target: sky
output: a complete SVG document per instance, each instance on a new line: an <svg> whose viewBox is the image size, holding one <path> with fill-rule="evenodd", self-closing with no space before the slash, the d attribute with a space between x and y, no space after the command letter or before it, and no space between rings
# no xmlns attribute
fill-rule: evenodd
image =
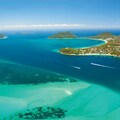
<svg viewBox="0 0 120 120"><path fill-rule="evenodd" d="M85 29L89 29L93 28L94 29L98 28L100 29L107 28L112 29L110 28L120 29L120 0L0 0L0 29L43 29L64 28L68 28Z"/></svg>

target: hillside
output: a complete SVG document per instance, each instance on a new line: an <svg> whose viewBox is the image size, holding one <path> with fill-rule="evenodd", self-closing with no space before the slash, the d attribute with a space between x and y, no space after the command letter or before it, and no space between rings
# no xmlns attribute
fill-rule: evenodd
<svg viewBox="0 0 120 120"><path fill-rule="evenodd" d="M106 33L108 32L104 33L103 33L96 36L91 37L89 38L100 39L105 39L105 44L103 44L99 46L88 48L77 49L71 48L62 48L58 51L62 54L67 55L104 55L115 56L120 57L120 36L114 36L110 33Z"/></svg>
<svg viewBox="0 0 120 120"><path fill-rule="evenodd" d="M100 39L113 39L115 36L108 32L105 32L98 35L94 36L89 37L91 38Z"/></svg>
<svg viewBox="0 0 120 120"><path fill-rule="evenodd" d="M62 32L58 33L48 37L49 38L58 38L63 39L68 38L72 39L70 38L77 38L77 36L70 32Z"/></svg>

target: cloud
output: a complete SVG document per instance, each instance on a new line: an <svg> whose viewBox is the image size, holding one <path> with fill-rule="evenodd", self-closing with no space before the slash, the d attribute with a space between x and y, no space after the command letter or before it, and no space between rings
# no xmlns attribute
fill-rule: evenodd
<svg viewBox="0 0 120 120"><path fill-rule="evenodd" d="M52 28L50 29L59 28L79 28L85 26L82 24L37 24L39 25L34 24L32 25L8 25L0 26L0 29L49 29Z"/></svg>
<svg viewBox="0 0 120 120"><path fill-rule="evenodd" d="M116 24L112 25L92 25L78 24L35 24L31 25L4 25L0 26L0 30L12 30L27 29L120 29L120 25L117 24L116 26Z"/></svg>

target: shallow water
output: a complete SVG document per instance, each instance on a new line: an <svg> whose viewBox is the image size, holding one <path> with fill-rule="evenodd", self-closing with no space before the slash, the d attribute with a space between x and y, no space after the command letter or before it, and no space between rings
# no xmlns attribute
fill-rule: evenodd
<svg viewBox="0 0 120 120"><path fill-rule="evenodd" d="M80 39L74 40L46 39L52 33L41 33L37 32L36 34L24 35L19 33L13 34L8 32L8 38L0 41L0 104L0 115L1 119L5 117L5 118L9 120L12 115L12 119L16 119L14 114L24 113L28 109L32 110L37 107L52 107L56 109L58 107L62 109L67 111L65 114L65 118L61 118L59 119L70 120L119 120L120 104L120 74L120 59L115 57L105 56L66 56L62 55L57 52L60 48L65 47L73 47L75 48L95 46L95 45L104 44L104 42L98 40ZM49 120L53 118L48 118ZM94 31L91 35L93 35Z"/></svg>

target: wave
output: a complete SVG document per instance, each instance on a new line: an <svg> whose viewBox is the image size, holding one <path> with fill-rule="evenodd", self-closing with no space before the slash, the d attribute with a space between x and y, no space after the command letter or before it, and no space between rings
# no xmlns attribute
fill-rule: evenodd
<svg viewBox="0 0 120 120"><path fill-rule="evenodd" d="M91 63L91 65L92 65L100 67L108 68L113 69L120 69L120 68L118 68L110 66L103 65L95 63Z"/></svg>

